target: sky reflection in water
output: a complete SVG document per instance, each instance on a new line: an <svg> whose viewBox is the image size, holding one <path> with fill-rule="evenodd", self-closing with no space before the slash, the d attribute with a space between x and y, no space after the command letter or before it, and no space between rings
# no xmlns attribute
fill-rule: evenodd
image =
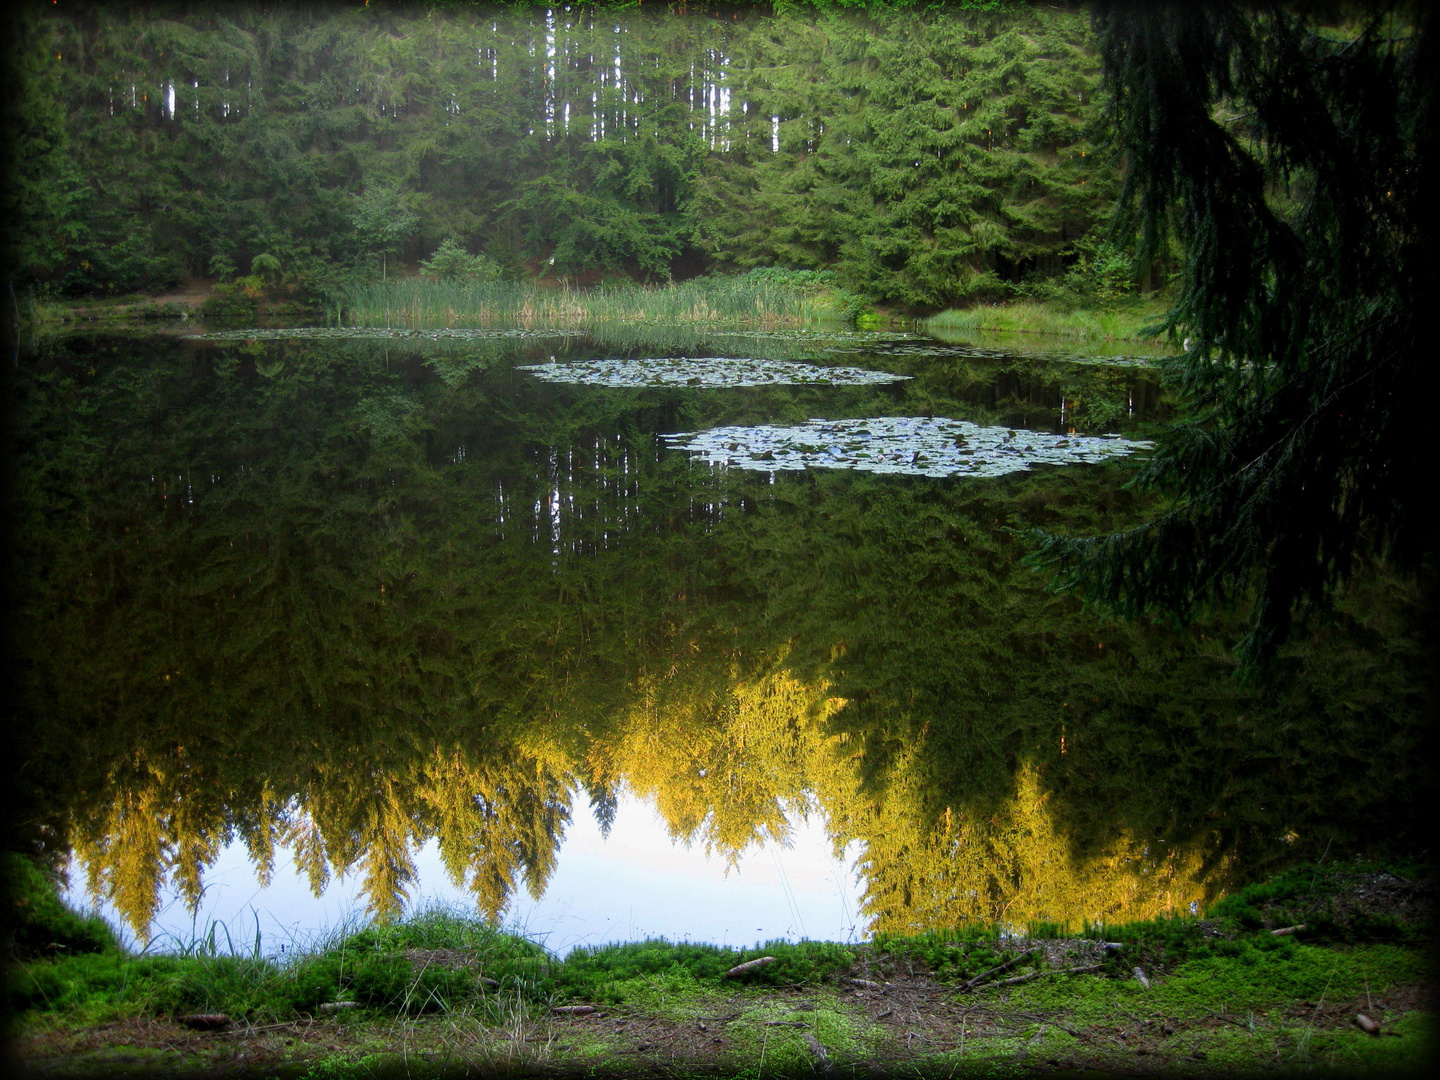
<svg viewBox="0 0 1440 1080"><path fill-rule="evenodd" d="M745 852L732 868L722 858L672 840L652 804L622 797L608 837L587 808L579 807L558 854L556 871L540 901L522 892L514 900L505 923L560 955L577 946L654 937L735 945L777 939L854 941L864 936L859 911L861 895L855 872L856 845L837 859L819 814L796 822L789 846L772 841ZM357 877L339 878L318 898L289 859L278 860L269 887L260 885L243 844L227 845L208 873L206 895L193 915L177 892L165 892L153 923L154 947L162 950L203 937L211 924L222 924L243 949L250 948L258 925L264 955L281 955L319 934L363 921L365 900ZM406 911L420 911L432 904L470 911L474 899L449 882L433 839L416 855L417 879ZM83 869L72 867L69 900L83 909L95 906L85 890ZM112 904L97 906L133 947L139 945Z"/></svg>
<svg viewBox="0 0 1440 1080"><path fill-rule="evenodd" d="M541 931L558 943L652 932L700 938L905 932L971 919L1048 920L1142 917L1212 898L1263 867L1415 827L1403 792L1422 790L1410 638L1392 629L1390 598L1355 597L1354 632L1391 652L1377 660L1348 644L1343 626L1320 631L1289 659L1293 684L1266 698L1234 684L1224 645L1237 628L1214 620L1195 638L1086 611L1020 562L1026 528L1099 532L1137 521L1145 504L1123 486L1134 467L1085 457L1139 449L1168 408L1155 374L1141 365L876 335L737 337L631 342L511 335L260 336L241 332L219 341L54 338L18 368L15 534L26 630L15 663L39 717L19 748L38 841L79 851L130 922L143 926L157 897L199 893L241 938L254 875L231 864L273 848L277 871L298 857L317 880L347 872L315 906L275 899L275 941L334 921L359 891L379 911L438 894ZM768 854L802 798L860 862L841 903L826 841ZM597 355L639 365L642 381L616 387L542 381L533 364L593 362ZM690 861L714 848L702 885L651 877L654 859ZM940 476L1009 447L1025 472ZM785 384L719 385L758 357ZM608 845L588 850L593 806L620 815ZM888 438L913 459L877 475L873 453ZM717 886L727 856L757 851L737 879ZM743 437L750 468L709 468L691 452L738 460ZM659 355L684 385L648 383ZM190 920L172 905L162 927L184 938ZM764 876L778 857L795 900ZM708 898L739 925L703 913ZM932 436L937 461L917 460ZM682 858L668 836L695 844Z"/></svg>

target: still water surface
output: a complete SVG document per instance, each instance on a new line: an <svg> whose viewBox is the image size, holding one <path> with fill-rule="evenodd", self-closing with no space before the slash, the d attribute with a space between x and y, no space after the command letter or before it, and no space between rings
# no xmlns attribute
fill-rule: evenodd
<svg viewBox="0 0 1440 1080"><path fill-rule="evenodd" d="M1022 924L1140 917L1201 903L1289 859L1354 850L1379 826L1403 843L1421 770L1410 638L1392 632L1377 657L1364 615L1291 651L1280 688L1262 694L1234 683L1223 620L1185 637L1161 626L1113 624L1058 594L1021 561L1025 528L1085 533L1124 527L1149 510L1125 485L1169 411L1156 371L1143 361L898 335L290 337L253 333L219 340L72 336L40 342L15 375L16 551L24 606L22 782L30 841L74 852L78 875L138 932L178 933L190 920L171 896L268 913L279 933L301 934L359 911L390 915L440 897L569 943L663 933L674 938L855 937L987 919ZM726 386L726 359L831 372L835 379ZM555 364L628 360L634 380L557 380ZM279 891L258 894L249 881L273 869ZM768 888L746 892L767 863L779 869ZM296 906L297 882L331 908Z"/></svg>

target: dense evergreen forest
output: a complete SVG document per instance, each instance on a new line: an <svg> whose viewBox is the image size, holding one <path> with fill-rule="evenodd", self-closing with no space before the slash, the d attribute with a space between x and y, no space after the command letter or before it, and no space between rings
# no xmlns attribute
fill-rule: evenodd
<svg viewBox="0 0 1440 1080"><path fill-rule="evenodd" d="M190 2L28 5L12 18L12 172L6 212L14 227L7 259L20 291L73 296L168 289L195 278L226 281L250 275L317 299L339 283L439 266L451 273L551 277L585 285L610 276L659 281L756 268L833 271L836 281L873 301L921 309L1043 290L1066 271L1105 264L1098 228L1115 200L1114 162L1091 145L1100 74L1086 11L1078 5L1004 5L994 11L878 4L865 8L755 4L616 5L217 4Z"/></svg>

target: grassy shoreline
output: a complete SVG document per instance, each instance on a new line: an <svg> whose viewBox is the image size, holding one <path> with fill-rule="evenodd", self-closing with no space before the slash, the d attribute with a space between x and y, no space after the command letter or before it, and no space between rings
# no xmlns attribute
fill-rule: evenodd
<svg viewBox="0 0 1440 1080"><path fill-rule="evenodd" d="M944 311L923 321L926 330L941 336L948 332L976 331L1006 333L1028 333L1089 340L1163 343L1165 338L1142 332L1161 322L1169 307L1169 301L1157 293L1146 297L1131 299L1109 307L1082 308L1035 301L1019 301Z"/></svg>
<svg viewBox="0 0 1440 1080"><path fill-rule="evenodd" d="M1161 320L1169 303L1158 294L1090 308L1050 302L1021 300L948 310L918 321L898 312L873 308L820 273L779 271L717 276L664 285L606 285L590 288L534 282L495 282L468 284L413 277L344 287L326 304L304 306L285 296L246 297L213 282L192 282L185 290L161 295L68 300L41 299L29 304L25 321L33 328L96 324L153 327L160 323L264 318L374 328L427 329L462 327L558 328L578 330L629 325L648 325L697 330L721 327L759 332L847 326L870 328L913 326L942 338L979 332L1044 335L1084 341L1163 343L1161 338L1140 333Z"/></svg>
<svg viewBox="0 0 1440 1080"><path fill-rule="evenodd" d="M23 1066L44 1074L99 1075L127 1064L151 1075L180 1075L217 1067L301 1078L557 1073L596 1076L970 1075L1068 1068L1106 1073L1211 1075L1363 1068L1386 1075L1422 1070L1435 1047L1427 889L1422 868L1350 864L1301 868L1221 902L1203 916L1092 928L1079 938L1035 927L1027 938L984 926L862 943L770 942L743 949L657 940L576 949L564 958L456 911L430 910L395 923L356 927L280 958L261 955L261 943L231 944L213 932L171 954L125 954L100 927L65 910L34 869L18 873L33 925L16 937L19 959L8 975L14 1053ZM1361 1013L1377 1022L1384 1037L1361 1030Z"/></svg>

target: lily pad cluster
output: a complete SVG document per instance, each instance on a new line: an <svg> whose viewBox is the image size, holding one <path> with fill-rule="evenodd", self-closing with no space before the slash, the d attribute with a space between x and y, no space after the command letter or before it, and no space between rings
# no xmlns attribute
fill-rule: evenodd
<svg viewBox="0 0 1440 1080"><path fill-rule="evenodd" d="M185 336L194 340L227 341L247 341L301 339L340 340L403 340L430 341L453 340L461 341L509 338L548 338L581 336L581 331L558 329L480 329L476 328L404 329L357 327L292 327L288 328L258 328L216 331Z"/></svg>
<svg viewBox="0 0 1440 1080"><path fill-rule="evenodd" d="M1111 436L1056 435L999 427L984 427L965 421L939 417L879 417L866 419L836 420L813 419L804 425L785 427L771 425L723 427L696 433L680 433L663 436L668 443L710 463L764 471L796 471L818 467L941 477L957 476L996 477L1035 466L1105 462L1153 446L1150 442Z"/></svg>
<svg viewBox="0 0 1440 1080"><path fill-rule="evenodd" d="M883 384L910 378L909 376L852 367L831 367L768 359L713 358L689 358L683 357L632 359L603 359L522 366L542 380L559 383L577 383L610 387L642 387L653 386L719 388L798 384L843 385Z"/></svg>

